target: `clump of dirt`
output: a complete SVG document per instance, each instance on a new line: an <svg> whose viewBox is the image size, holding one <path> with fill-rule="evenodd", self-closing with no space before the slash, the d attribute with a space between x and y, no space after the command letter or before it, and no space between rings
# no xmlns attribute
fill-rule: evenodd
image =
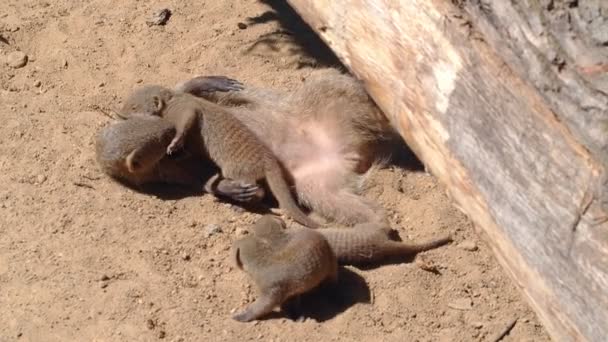
<svg viewBox="0 0 608 342"><path fill-rule="evenodd" d="M132 341L162 339L174 341L237 340L295 341L300 340L466 341L487 339L517 320L505 341L545 341L550 340L536 317L467 220L452 205L435 179L418 169L386 168L375 175L366 194L389 209L391 222L403 239L426 239L451 230L456 240L454 244L418 255L417 261L362 270L348 266L341 272L341 298L327 298L323 293L313 296L307 309L311 318L300 324L279 316L247 325L230 320L230 316L256 296L247 277L227 260L230 243L259 216L206 196L157 197L135 192L107 179L94 161L93 135L111 119L102 113L110 113L129 90L141 83L172 84L196 74L226 75L253 84L290 89L308 75L313 67L339 63L285 7L272 8L262 3L234 0L193 2L167 1L5 1L0 6L0 183L0 341L82 341L95 340ZM167 7L171 13L163 25L150 25L146 22Z"/></svg>

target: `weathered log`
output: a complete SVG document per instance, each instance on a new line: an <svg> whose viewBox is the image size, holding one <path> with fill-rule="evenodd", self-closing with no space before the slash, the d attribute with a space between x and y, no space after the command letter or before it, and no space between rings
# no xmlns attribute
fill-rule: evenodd
<svg viewBox="0 0 608 342"><path fill-rule="evenodd" d="M604 173L601 135L586 131L588 123L576 125L576 106L561 108L558 116L549 102L522 73L515 72L481 35L470 30L471 20L449 0L289 0L290 4L336 53L352 72L364 81L369 92L416 154L447 188L455 202L483 232L498 259L527 297L555 341L604 341L608 333L608 228L600 199Z"/></svg>

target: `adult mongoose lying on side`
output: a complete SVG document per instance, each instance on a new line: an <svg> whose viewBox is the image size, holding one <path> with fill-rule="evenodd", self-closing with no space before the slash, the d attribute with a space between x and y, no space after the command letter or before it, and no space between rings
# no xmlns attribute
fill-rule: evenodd
<svg viewBox="0 0 608 342"><path fill-rule="evenodd" d="M360 223L384 221L386 216L382 207L358 194L370 167L379 160L378 147L395 135L391 125L367 94L362 84L357 79L333 69L321 69L313 72L301 86L291 92L248 86L236 91L218 92L208 92L207 77L197 77L180 83L172 92L189 93L203 97L220 105L241 121L264 143L268 146L285 167L295 187L299 200L324 217L342 224L349 225ZM127 118L143 110L138 108L133 109L127 100L121 114ZM247 200L242 195L238 200ZM154 110L142 108L149 112ZM152 100L145 103L156 103Z"/></svg>

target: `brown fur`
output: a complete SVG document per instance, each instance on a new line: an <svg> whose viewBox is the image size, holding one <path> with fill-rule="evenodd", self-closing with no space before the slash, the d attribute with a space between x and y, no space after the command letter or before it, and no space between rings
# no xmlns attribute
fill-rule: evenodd
<svg viewBox="0 0 608 342"><path fill-rule="evenodd" d="M232 249L233 260L239 268L243 270L252 278L259 290L260 296L255 302L233 317L236 320L245 322L261 318L289 299L304 293L316 287L325 281L337 282L338 266L336 258L325 238L315 230L301 228L288 230L283 229L284 222L278 218L270 215L266 215L257 221L251 234L235 242Z"/></svg>
<svg viewBox="0 0 608 342"><path fill-rule="evenodd" d="M420 252L436 248L446 244L452 241L450 235L446 235L423 242L416 243L412 242L407 243L391 240L389 236L389 227L374 223L362 223L350 229L332 228L323 229L319 231L327 240L331 246L340 264L353 264L357 265L380 262L389 257L403 257L413 255Z"/></svg>
<svg viewBox="0 0 608 342"><path fill-rule="evenodd" d="M379 148L383 142L395 137L395 132L387 119L368 95L363 86L358 80L335 69L316 70L299 87L289 92L245 86L242 91L211 94L208 98L225 107L268 145L273 153L283 164L293 180L299 200L325 218L346 225L370 222L387 222L384 208L358 195L367 172L373 164L378 162ZM198 78L180 84L183 90L196 93Z"/></svg>
<svg viewBox="0 0 608 342"><path fill-rule="evenodd" d="M431 239L424 242L418 243L411 242L407 243L391 240L389 236L390 227L376 223L367 223L357 225L352 228L327 228L315 230L326 239L337 259L339 264L353 265L357 265L381 262L386 258L391 257L401 257L408 256L442 246L452 241L451 236L447 234L438 238ZM256 230L277 230L279 226L288 235L294 228L286 229L286 225L284 221L278 217L271 217L257 222Z"/></svg>

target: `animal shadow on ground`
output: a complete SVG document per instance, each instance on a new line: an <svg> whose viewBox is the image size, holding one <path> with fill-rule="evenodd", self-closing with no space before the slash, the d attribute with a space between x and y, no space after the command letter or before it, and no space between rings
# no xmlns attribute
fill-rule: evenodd
<svg viewBox="0 0 608 342"><path fill-rule="evenodd" d="M138 187L121 180L112 178L112 180L125 187L133 191L144 194L154 196L162 200L177 200L191 197L214 196L205 192L202 186L198 188L190 186L164 183L152 183L144 184ZM234 206L239 207L246 211L262 215L271 213L270 208L278 206L278 202L266 199L258 203L244 203L225 198L214 197L214 199L220 202L232 204ZM212 169L206 170L201 173L201 180L205 181L212 176Z"/></svg>
<svg viewBox="0 0 608 342"><path fill-rule="evenodd" d="M274 311L261 320L267 320L286 317L295 319L289 316L293 314L305 319L312 319L318 322L323 322L331 319L358 303L371 304L371 291L364 278L346 267L339 267L338 284L324 284L313 290L300 296L298 299L292 299L283 305L281 311Z"/></svg>
<svg viewBox="0 0 608 342"><path fill-rule="evenodd" d="M273 9L256 16L247 18L247 22L250 26L267 23L273 21L278 22L282 29L262 35L248 48L246 52L250 52L259 45L264 45L272 51L279 51L283 44L290 45L289 52L293 55L298 55L302 57L297 66L298 69L319 66L345 68L337 57L332 51L301 18L293 8L288 5L286 1L266 0L259 0Z"/></svg>

